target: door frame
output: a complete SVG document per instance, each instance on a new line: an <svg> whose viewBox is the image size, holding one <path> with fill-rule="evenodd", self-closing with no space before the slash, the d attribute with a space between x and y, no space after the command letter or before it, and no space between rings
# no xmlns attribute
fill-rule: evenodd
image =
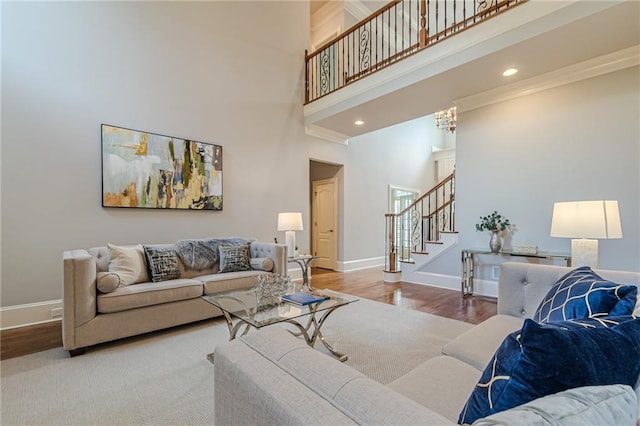
<svg viewBox="0 0 640 426"><path fill-rule="evenodd" d="M337 252L339 233L338 210L338 193L339 189L338 182L338 178L335 176L331 178L315 180L311 182L312 186L311 209L311 224L312 228L311 237L311 244L312 254L316 253L318 237L317 232L317 228L315 225L315 219L317 216L317 205L315 202L315 198L316 186L319 184L331 184L333 187L333 210L331 213L333 217L334 229L332 243L330 250L330 260L329 258L330 269L335 271L337 266Z"/></svg>

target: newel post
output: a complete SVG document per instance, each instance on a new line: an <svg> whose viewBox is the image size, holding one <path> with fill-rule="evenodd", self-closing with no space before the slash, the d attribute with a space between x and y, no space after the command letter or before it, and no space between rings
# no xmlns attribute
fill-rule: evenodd
<svg viewBox="0 0 640 426"><path fill-rule="evenodd" d="M386 214L387 224L388 228L387 229L388 233L387 234L388 241L387 242L387 248L386 252L388 265L386 271L391 272L397 272L397 266L396 243L396 216L393 214Z"/></svg>

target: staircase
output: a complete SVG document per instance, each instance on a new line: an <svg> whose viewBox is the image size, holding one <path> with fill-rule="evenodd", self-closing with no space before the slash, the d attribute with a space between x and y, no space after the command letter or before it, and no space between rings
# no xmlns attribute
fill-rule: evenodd
<svg viewBox="0 0 640 426"><path fill-rule="evenodd" d="M398 213L389 213L385 214L386 232L385 263L385 282L403 281L421 283L426 283L428 278L423 269L441 254L457 245L458 237L455 227L455 171L440 182L406 208Z"/></svg>

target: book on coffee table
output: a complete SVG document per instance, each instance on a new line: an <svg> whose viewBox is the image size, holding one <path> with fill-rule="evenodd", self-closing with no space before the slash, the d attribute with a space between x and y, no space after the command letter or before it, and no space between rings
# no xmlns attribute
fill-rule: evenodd
<svg viewBox="0 0 640 426"><path fill-rule="evenodd" d="M320 302L329 299L329 297L313 293L306 293L298 292L296 293L283 295L281 298L283 301L292 303L298 305L307 305L313 303Z"/></svg>

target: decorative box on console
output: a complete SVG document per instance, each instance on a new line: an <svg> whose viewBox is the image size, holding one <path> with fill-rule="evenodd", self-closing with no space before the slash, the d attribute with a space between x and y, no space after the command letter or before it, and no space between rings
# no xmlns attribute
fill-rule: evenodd
<svg viewBox="0 0 640 426"><path fill-rule="evenodd" d="M537 245L529 244L516 245L513 251L514 254L538 254L538 247Z"/></svg>

